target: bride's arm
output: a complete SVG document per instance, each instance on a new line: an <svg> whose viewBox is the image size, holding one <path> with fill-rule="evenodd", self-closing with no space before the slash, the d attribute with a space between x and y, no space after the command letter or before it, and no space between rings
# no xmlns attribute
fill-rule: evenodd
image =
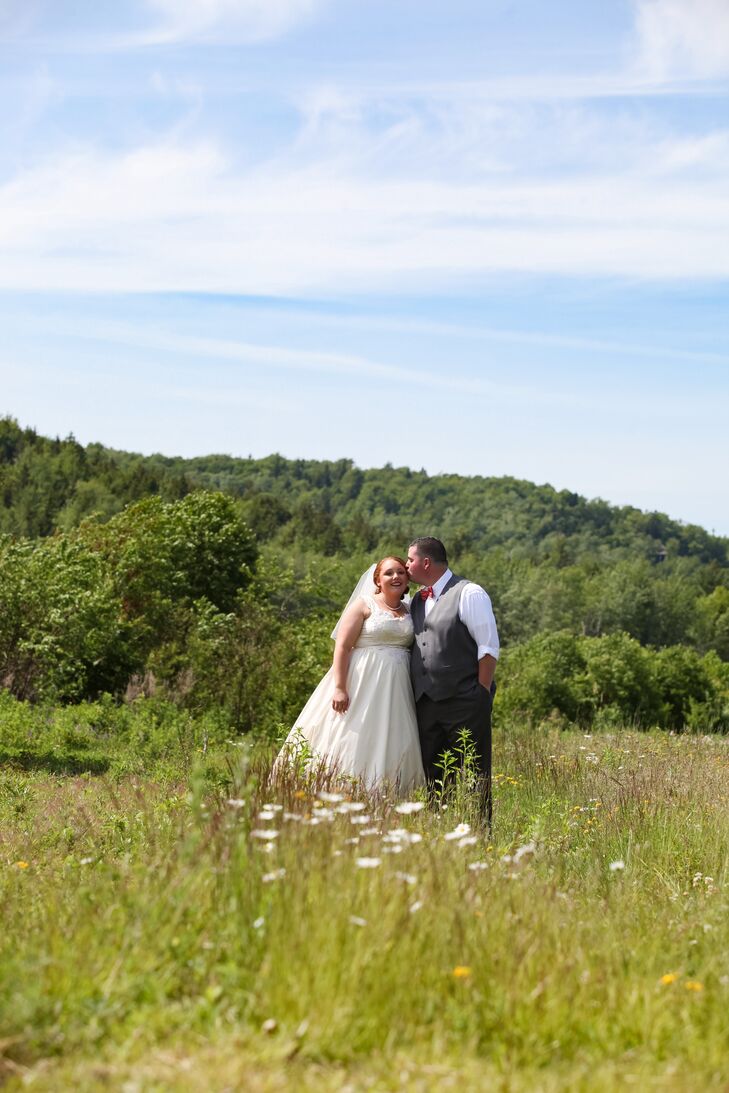
<svg viewBox="0 0 729 1093"><path fill-rule="evenodd" d="M348 670L351 653L362 629L365 619L369 614L369 610L363 600L356 600L345 612L341 618L337 635L333 660L334 682L335 688L331 707L337 712L345 713L349 706L349 696L346 689Z"/></svg>

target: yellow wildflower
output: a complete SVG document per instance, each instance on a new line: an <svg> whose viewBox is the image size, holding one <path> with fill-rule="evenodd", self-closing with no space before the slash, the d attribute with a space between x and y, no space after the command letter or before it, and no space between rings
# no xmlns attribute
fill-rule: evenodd
<svg viewBox="0 0 729 1093"><path fill-rule="evenodd" d="M29 862L22 860L20 860L14 863L16 867L22 869L27 869L29 866Z"/></svg>
<svg viewBox="0 0 729 1093"><path fill-rule="evenodd" d="M294 798L299 800L306 799L307 795L305 791L301 790L297 790L294 794Z"/></svg>
<svg viewBox="0 0 729 1093"><path fill-rule="evenodd" d="M680 976L676 973L668 973L661 976L660 981L663 985L668 985L676 981Z"/></svg>
<svg viewBox="0 0 729 1093"><path fill-rule="evenodd" d="M702 983L698 981L692 980L688 980L684 985L685 989L691 991L696 992L700 992L704 989Z"/></svg>
<svg viewBox="0 0 729 1093"><path fill-rule="evenodd" d="M469 966L458 965L453 970L452 974L455 979L465 979L471 977L472 971Z"/></svg>

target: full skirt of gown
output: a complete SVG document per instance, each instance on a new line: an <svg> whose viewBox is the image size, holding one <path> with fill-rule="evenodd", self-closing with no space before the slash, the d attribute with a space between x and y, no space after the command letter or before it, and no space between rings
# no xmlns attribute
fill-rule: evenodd
<svg viewBox="0 0 729 1093"><path fill-rule="evenodd" d="M383 784L393 785L401 796L425 783L409 669L409 649L385 644L369 644L353 648L348 669L347 688L350 704L344 715L333 710L334 675L332 667L319 683L296 720L277 761L277 765L295 755L305 741L314 754L314 761L323 760L339 775L361 780L370 789Z"/></svg>

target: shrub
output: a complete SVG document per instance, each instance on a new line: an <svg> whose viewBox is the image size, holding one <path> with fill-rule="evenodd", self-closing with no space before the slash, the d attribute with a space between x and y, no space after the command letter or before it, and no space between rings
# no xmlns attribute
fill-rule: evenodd
<svg viewBox="0 0 729 1093"><path fill-rule="evenodd" d="M523 717L534 723L547 718L555 711L574 721L580 716L582 701L577 681L585 666L578 637L565 632L553 634L540 634L521 645L510 648L499 671L499 680L505 680L503 693L499 695L498 708L508 715Z"/></svg>

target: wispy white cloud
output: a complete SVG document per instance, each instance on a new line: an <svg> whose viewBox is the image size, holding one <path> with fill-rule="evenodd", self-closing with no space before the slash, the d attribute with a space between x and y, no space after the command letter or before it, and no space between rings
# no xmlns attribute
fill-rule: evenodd
<svg viewBox="0 0 729 1093"><path fill-rule="evenodd" d="M20 41L43 46L45 51L85 54L90 51L121 52L155 46L213 44L254 44L276 39L312 18L327 4L329 0L140 0L130 3L123 0L76 6L56 4L54 0L3 0L0 4L0 41Z"/></svg>
<svg viewBox="0 0 729 1093"><path fill-rule="evenodd" d="M729 365L729 352L710 352L671 345L564 334L556 334L541 330L512 329L454 322L433 321L421 318L405 318L373 313L362 315L326 315L325 325L336 328L365 331L386 331L424 336L441 336L449 338L452 344L454 339L531 347L535 349L562 349L574 353L606 356L616 359L650 359L689 362L694 364ZM295 319L300 324L308 321L321 326L322 319L319 314L312 316L303 310L279 308L276 315Z"/></svg>
<svg viewBox="0 0 729 1093"><path fill-rule="evenodd" d="M115 322L90 322L82 329L54 319L44 325L49 333L142 351L149 356L161 353L172 356L178 365L187 358L199 367L211 362L259 370L286 372L296 375L334 376L352 381L385 381L408 392L436 391L491 401L495 399L513 406L532 404L588 409L597 409L597 403L586 394L569 389L555 390L541 385L510 383L502 380L472 376L452 369L439 373L395 364L366 355L315 349L305 349L284 345L209 336L184 335L156 327ZM240 398L240 379L237 387L231 386L229 373L226 389L237 390ZM180 390L190 393L192 387L178 384Z"/></svg>
<svg viewBox="0 0 729 1093"><path fill-rule="evenodd" d="M8 288L60 288L107 291L183 290L272 294L435 286L445 292L464 278L506 271L668 279L729 277L729 194L725 179L727 136L721 133L693 147L663 140L617 170L602 163L580 173L484 171L476 178L453 158L450 179L432 165L443 152L436 141L425 155L426 138L414 144L410 171L390 145L391 163L383 162L381 133L367 143L365 133L354 157L277 159L252 170L241 170L215 142L164 142L117 154L81 149L19 174L0 188L0 286Z"/></svg>
<svg viewBox="0 0 729 1093"><path fill-rule="evenodd" d="M145 42L159 44L195 41L220 41L257 42L277 37L313 15L322 5L322 0L147 0L149 8L160 20L143 31L139 38Z"/></svg>
<svg viewBox="0 0 729 1093"><path fill-rule="evenodd" d="M593 99L647 87L645 72L571 77L522 77L498 82L359 87L310 84L297 103L301 123L293 138L288 130L255 166L240 164L233 139L204 130L202 87L183 85L159 65L147 79L157 98L187 95L185 117L156 140L118 151L88 141L20 170L0 187L0 287L118 291L180 290L258 294L309 294L429 288L447 293L473 278L506 272L664 279L729 277L729 129L716 127L681 132L631 108L605 109ZM323 0L144 0L157 40L200 40L208 35L273 34L312 14ZM643 51L657 51L655 21L664 15L677 35L689 8L677 0L636 0L636 26ZM670 68L647 63L658 91ZM535 90L551 83L552 95L538 101ZM712 13L719 0L694 0Z"/></svg>
<svg viewBox="0 0 729 1093"><path fill-rule="evenodd" d="M245 404L250 393L274 407L279 394L271 393L268 378L261 384L259 379L278 373L284 377L282 391L301 391L303 377L327 377L346 384L349 391L385 383L390 391L418 397L432 391L438 398L468 398L470 405L478 403L510 413L539 410L582 415L587 419L610 410L617 420L645 417L644 392L638 374L634 384L625 377L618 388L612 382L576 384L570 369L554 375L550 383L510 379L510 369L501 365L501 351L492 348L488 355L488 371L483 375L455 366L432 369L394 363L375 355L219 336L183 333L156 324L91 320L81 327L78 323L57 317L38 321L48 337L76 344L91 342L129 351L130 367L148 377L169 374L170 394L191 399L196 389L206 404ZM687 397L684 391L657 390L651 394L651 413L666 420L679 420L686 415ZM692 392L690 401L693 413L701 413L708 429L722 416L713 394ZM636 348L585 339L572 339L572 347L579 345L586 351L612 351L611 356L634 355ZM536 333L532 342L545 346L569 344L569 340ZM500 331L494 341L530 341L522 332ZM216 377L213 391L208 384L208 370Z"/></svg>
<svg viewBox="0 0 729 1093"><path fill-rule="evenodd" d="M663 80L678 77L696 77L700 79L710 79L729 75L729 3L725 0L635 0L637 45L637 67L652 79Z"/></svg>

